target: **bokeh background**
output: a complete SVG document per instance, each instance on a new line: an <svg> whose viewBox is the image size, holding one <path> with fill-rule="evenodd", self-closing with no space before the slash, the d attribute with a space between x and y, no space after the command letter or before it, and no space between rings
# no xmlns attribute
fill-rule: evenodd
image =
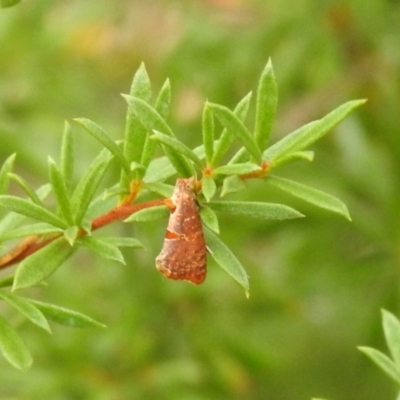
<svg viewBox="0 0 400 400"><path fill-rule="evenodd" d="M223 399L290 400L317 398L362 400L395 399L395 386L355 347L360 344L385 349L379 309L386 308L399 316L400 255L399 251L400 137L400 1L393 0L300 0L293 2L253 0L144 1L136 0L98 1L25 0L17 6L0 10L0 162L17 151L17 171L36 187L47 181L47 155L57 158L64 120L80 117L90 118L105 128L117 139L123 136L126 105L119 94L128 92L134 72L143 60L157 91L167 76L172 82L173 99L170 123L188 145L199 145L202 107L206 99L232 107L250 90L255 90L259 74L271 56L279 86L280 101L273 141L301 125L323 115L347 100L367 97L368 102L315 146L315 162L286 166L280 173L329 192L347 202L353 223L271 190L266 184L254 182L240 198L283 202L308 215L305 219L280 223L221 217L221 236L247 268L251 281L251 297L247 300L235 281L210 262L208 280L201 287L166 280L154 269L154 258L161 248L165 226L159 223L128 225L119 223L105 231L136 237L145 243L147 251L125 251L127 266L105 261L82 250L48 280L49 286L25 292L30 296L82 311L109 325L106 330L76 330L53 325L52 337L18 318L0 303L1 314L8 316L32 351L35 361L29 373L17 372L0 358L0 398L12 400L40 399L68 400L183 399L188 400ZM78 147L77 177L101 148L77 126L73 127Z"/></svg>

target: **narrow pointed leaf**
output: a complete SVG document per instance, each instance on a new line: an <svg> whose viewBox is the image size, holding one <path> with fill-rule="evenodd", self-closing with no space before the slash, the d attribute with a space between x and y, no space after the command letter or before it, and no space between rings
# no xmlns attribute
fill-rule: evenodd
<svg viewBox="0 0 400 400"><path fill-rule="evenodd" d="M4 318L0 316L0 350L3 355L8 362L13 366L18 369L23 370L28 370L32 363L32 359L31 355L29 351L19 336L16 332L8 323Z"/></svg>
<svg viewBox="0 0 400 400"><path fill-rule="evenodd" d="M118 247L105 241L104 240L88 236L84 236L79 239L80 244L86 247L94 252L103 258L112 260L117 261L125 265L125 261L121 252Z"/></svg>
<svg viewBox="0 0 400 400"><path fill-rule="evenodd" d="M183 155L194 162L198 168L202 168L202 162L191 149L178 140L174 138L164 134L160 132L154 131L154 133L151 137L152 139L157 141L164 145L169 147L174 153L175 156Z"/></svg>
<svg viewBox="0 0 400 400"><path fill-rule="evenodd" d="M161 88L156 100L155 105L155 109L164 119L168 116L171 102L171 85L169 79L166 79L162 87Z"/></svg>
<svg viewBox="0 0 400 400"><path fill-rule="evenodd" d="M208 228L215 233L219 234L219 226L218 219L216 214L211 208L204 206L202 206L200 210L200 214L202 222Z"/></svg>
<svg viewBox="0 0 400 400"><path fill-rule="evenodd" d="M263 149L268 142L275 117L278 100L278 96L277 85L273 69L271 60L269 60L261 75L258 86L257 95L255 129L255 136L256 142L259 148Z"/></svg>
<svg viewBox="0 0 400 400"><path fill-rule="evenodd" d="M126 159L122 151L112 138L98 125L91 120L82 118L73 119L87 130L86 131L90 134L112 153L115 157L117 161L128 175L130 174L130 170L129 163Z"/></svg>
<svg viewBox="0 0 400 400"><path fill-rule="evenodd" d="M249 292L249 283L247 274L240 262L227 246L220 240L218 236L214 234L211 230L205 229L204 233L205 235L207 245L210 249L212 258L216 261L218 265L222 268L234 279L243 287L247 297Z"/></svg>
<svg viewBox="0 0 400 400"><path fill-rule="evenodd" d="M171 88L169 80L167 79L161 89L156 100L155 109L164 120L168 115L170 107L171 97ZM141 163L147 168L153 158L157 145L154 140L150 139L150 135L148 133L146 140L141 159Z"/></svg>
<svg viewBox="0 0 400 400"><path fill-rule="evenodd" d="M33 203L31 201L12 196L4 195L0 197L0 205L10 211L44 222L48 223L61 228L65 228L67 225L63 220L54 214L43 207Z"/></svg>
<svg viewBox="0 0 400 400"><path fill-rule="evenodd" d="M394 362L388 357L384 354L377 350L369 347L358 347L359 350L365 354L371 359L391 378L400 385L400 373Z"/></svg>
<svg viewBox="0 0 400 400"><path fill-rule="evenodd" d="M213 166L217 165L221 162L222 158L227 152L233 141L234 137L229 130L225 128L222 133L219 139L214 152L212 162ZM252 92L250 92L238 103L233 112L239 119L239 120L243 122L247 115L252 95Z"/></svg>
<svg viewBox="0 0 400 400"><path fill-rule="evenodd" d="M282 166L289 163L300 160L304 160L310 162L312 162L314 158L314 152L312 151L297 151L299 152L294 152L282 157L279 157L279 159L275 161L271 167L274 169Z"/></svg>
<svg viewBox="0 0 400 400"><path fill-rule="evenodd" d="M383 325L386 341L393 359L396 365L398 370L400 371L400 321L391 313L385 310L382 310L383 321Z"/></svg>
<svg viewBox="0 0 400 400"><path fill-rule="evenodd" d="M317 127L320 121L318 120L306 124L292 132L287 135L280 140L269 147L264 151L262 156L263 160L267 160L278 164L278 160L285 159L298 150L291 150L301 138L308 132L312 129Z"/></svg>
<svg viewBox="0 0 400 400"><path fill-rule="evenodd" d="M203 176L201 181L202 185L202 192L207 202L209 202L211 199L215 194L217 187L215 182L214 179L208 176Z"/></svg>
<svg viewBox="0 0 400 400"><path fill-rule="evenodd" d="M0 298L2 299L17 310L34 324L49 332L51 332L49 325L46 319L40 310L39 310L27 300L25 298L0 290Z"/></svg>
<svg viewBox="0 0 400 400"><path fill-rule="evenodd" d="M27 181L25 179L18 175L13 173L9 173L9 178L16 182L28 196L32 201L34 203L40 206L43 206L43 204L35 192L29 185Z"/></svg>
<svg viewBox="0 0 400 400"><path fill-rule="evenodd" d="M7 240L12 239L31 236L36 235L43 235L53 233L59 233L63 231L61 228L53 227L55 226L45 223L35 223L33 224L14 229L0 234L0 242Z"/></svg>
<svg viewBox="0 0 400 400"><path fill-rule="evenodd" d="M64 178L61 172L53 160L50 157L48 161L49 167L49 176L53 191L57 201L57 204L61 213L67 222L71 225L73 224L73 218L70 201L67 191L67 186Z"/></svg>
<svg viewBox="0 0 400 400"><path fill-rule="evenodd" d="M253 137L243 123L232 111L225 107L214 103L209 103L209 106L212 110L215 116L219 119L223 126L227 128L230 133L236 136L236 137L243 145L247 150L254 158L256 162L261 162L261 153Z"/></svg>
<svg viewBox="0 0 400 400"><path fill-rule="evenodd" d="M71 327L80 328L104 328L105 325L79 312L62 307L34 300L28 300L33 304L50 320L59 324Z"/></svg>
<svg viewBox="0 0 400 400"><path fill-rule="evenodd" d="M340 106L321 119L308 124L289 135L284 138L266 150L263 155L263 158L269 160L274 161L291 153L305 149L318 140L338 124L351 112L357 107L365 103L365 100L355 100L346 103Z"/></svg>
<svg viewBox="0 0 400 400"><path fill-rule="evenodd" d="M351 220L347 207L342 201L326 193L308 186L285 178L274 176L268 176L267 182L276 187L294 196L319 207L341 215L350 220Z"/></svg>
<svg viewBox="0 0 400 400"><path fill-rule="evenodd" d="M89 167L84 176L82 177L75 190L71 202L71 206L75 213L75 223L79 225L81 223L97 189L111 160L108 150L103 150L96 158Z"/></svg>
<svg viewBox="0 0 400 400"><path fill-rule="evenodd" d="M65 185L68 192L70 190L73 178L74 166L74 139L71 130L70 124L66 121L64 125L64 130L62 140L60 158L60 171L64 179Z"/></svg>
<svg viewBox="0 0 400 400"><path fill-rule="evenodd" d="M213 171L214 176L215 175L241 175L251 173L260 170L260 166L256 164L249 162L245 162L247 163L231 164L230 164L215 168Z"/></svg>
<svg viewBox="0 0 400 400"><path fill-rule="evenodd" d="M0 234L8 233L6 232L13 230L19 226L26 220L25 216L13 212L9 212L5 217L1 219L0 224ZM49 184L45 184L39 188L36 192L40 200L44 200L51 191L51 187Z"/></svg>
<svg viewBox="0 0 400 400"><path fill-rule="evenodd" d="M209 107L207 102L203 110L202 121L202 127L203 141L205 152L207 165L210 166L212 165L213 152L214 142L214 130L215 130L213 114L211 109Z"/></svg>
<svg viewBox="0 0 400 400"><path fill-rule="evenodd" d="M25 259L20 263L16 271L13 290L21 289L22 288L32 286L39 283L50 275L72 254L73 250L63 237L60 237Z"/></svg>
<svg viewBox="0 0 400 400"><path fill-rule="evenodd" d="M125 222L145 222L163 219L167 218L170 214L169 208L164 205L159 205L161 206L157 206L140 210L140 211L136 212L123 221Z"/></svg>
<svg viewBox="0 0 400 400"><path fill-rule="evenodd" d="M217 201L208 203L208 206L215 211L251 217L259 219L263 219L280 220L305 217L304 215L292 208L285 205L279 204L259 202L231 201Z"/></svg>
<svg viewBox="0 0 400 400"><path fill-rule="evenodd" d="M144 245L138 240L134 238L120 237L103 237L102 240L103 241L109 244L119 247L124 247L139 248L143 249Z"/></svg>
<svg viewBox="0 0 400 400"><path fill-rule="evenodd" d="M146 128L140 121L130 107L128 107L125 129L124 140L124 147L123 152L126 159L130 162L134 161L140 164L148 132ZM143 63L142 63L134 76L130 91L130 95L137 97L148 103L151 101L151 84L147 72ZM127 175L125 171L123 171L121 177L121 188L129 189L130 176L134 177L134 179L140 180L145 172L137 171Z"/></svg>
<svg viewBox="0 0 400 400"><path fill-rule="evenodd" d="M146 128L150 131L156 130L165 134L169 136L174 137L174 135L171 129L165 121L163 117L149 104L138 97L132 96L123 95L128 104L130 108L135 114Z"/></svg>
<svg viewBox="0 0 400 400"><path fill-rule="evenodd" d="M6 159L2 166L0 170L0 195L5 194L7 191L10 177L9 176L9 172L10 174L13 169L14 165L16 156L16 154L14 153Z"/></svg>

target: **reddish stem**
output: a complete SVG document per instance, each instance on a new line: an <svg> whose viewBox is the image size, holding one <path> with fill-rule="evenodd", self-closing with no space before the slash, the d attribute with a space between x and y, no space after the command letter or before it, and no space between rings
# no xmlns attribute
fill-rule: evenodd
<svg viewBox="0 0 400 400"><path fill-rule="evenodd" d="M50 243L61 236L63 234L54 234L54 235L45 239L40 241L40 236L32 236L28 237L23 240L6 254L0 257L0 270L8 267L23 260L24 259ZM91 224L91 230L93 231L101 228L115 221L126 219L130 215L143 209L166 204L166 200L158 199L135 205L123 204L114 208L106 213L94 219ZM88 233L82 229L79 233L79 236L83 236Z"/></svg>

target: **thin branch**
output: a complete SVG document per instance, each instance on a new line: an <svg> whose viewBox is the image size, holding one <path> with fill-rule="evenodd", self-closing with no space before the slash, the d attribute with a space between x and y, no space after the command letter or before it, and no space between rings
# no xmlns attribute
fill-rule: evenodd
<svg viewBox="0 0 400 400"><path fill-rule="evenodd" d="M63 234L55 234L43 240L38 235L31 236L24 239L13 248L0 258L0 270L4 269L17 263L44 247L62 235ZM169 200L159 199L154 200L139 204L133 205L123 204L114 208L106 213L94 219L91 224L91 230L93 231L101 228L116 221L125 219L132 214L140 210L165 204ZM82 229L79 233L79 236L83 236L88 233Z"/></svg>

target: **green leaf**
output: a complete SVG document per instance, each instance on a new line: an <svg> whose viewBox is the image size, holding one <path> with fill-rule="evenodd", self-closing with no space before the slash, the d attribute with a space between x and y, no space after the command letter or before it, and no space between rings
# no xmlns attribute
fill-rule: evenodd
<svg viewBox="0 0 400 400"><path fill-rule="evenodd" d="M22 189L28 196L32 201L34 203L40 206L43 206L43 204L35 192L29 185L25 179L18 175L13 173L9 173L8 175L10 179L14 180Z"/></svg>
<svg viewBox="0 0 400 400"><path fill-rule="evenodd" d="M71 327L80 328L104 328L105 325L79 312L75 311L62 307L34 300L28 300L33 304L50 320L59 324Z"/></svg>
<svg viewBox="0 0 400 400"><path fill-rule="evenodd" d="M164 205L156 206L150 208L146 208L138 211L133 214L123 221L125 222L145 222L158 220L167 218L170 214L169 208Z"/></svg>
<svg viewBox="0 0 400 400"><path fill-rule="evenodd" d="M19 289L35 285L39 283L53 273L72 253L73 249L66 241L64 237L60 237L39 250L22 261L17 268L13 287L13 291Z"/></svg>
<svg viewBox="0 0 400 400"><path fill-rule="evenodd" d="M312 162L314 158L314 152L312 151L297 151L299 152L294 152L282 157L281 157L276 161L274 161L273 166L272 164L273 169L277 168L294 161L303 160L310 162Z"/></svg>
<svg viewBox="0 0 400 400"><path fill-rule="evenodd" d="M171 87L169 79L166 79L159 93L155 103L155 109L164 119L168 116L170 107L171 99Z"/></svg>
<svg viewBox="0 0 400 400"><path fill-rule="evenodd" d="M74 138L71 132L70 124L66 121L64 125L64 130L62 140L60 156L60 172L64 179L65 185L68 192L71 187L73 178L74 166Z"/></svg>
<svg viewBox="0 0 400 400"><path fill-rule="evenodd" d="M128 107L124 138L124 155L128 162L133 162L141 163L143 151L148 134L148 130L146 128L140 121L130 107ZM130 91L130 95L137 97L148 103L151 101L151 84L147 72L143 63L142 63L134 76ZM134 176L134 179L140 180L143 176L145 171L136 171L132 174L128 174L128 176L123 172L121 176L121 187L129 190L129 184L130 176Z"/></svg>
<svg viewBox="0 0 400 400"><path fill-rule="evenodd" d="M161 196L167 198L171 198L173 193L174 187L171 185L165 184L160 182L158 183L150 183L146 182L143 187L148 190Z"/></svg>
<svg viewBox="0 0 400 400"><path fill-rule="evenodd" d="M121 252L118 247L113 244L108 243L104 240L96 238L89 236L84 236L79 239L79 243L85 247L91 250L103 258L120 262L120 263L125 264L125 261Z"/></svg>
<svg viewBox="0 0 400 400"><path fill-rule="evenodd" d="M49 332L52 332L46 319L40 310L39 310L27 300L25 298L0 290L0 298L2 299L17 310L34 324Z"/></svg>
<svg viewBox="0 0 400 400"><path fill-rule="evenodd" d="M150 131L156 130L171 137L175 136L171 129L160 114L152 107L147 103L137 97L122 95L126 100L133 111L146 128ZM173 165L180 175L188 177L193 175L193 170L186 158L179 154L173 153L166 147L165 152Z"/></svg>
<svg viewBox="0 0 400 400"><path fill-rule="evenodd" d="M400 321L391 313L385 310L382 310L383 325L386 341L393 359L400 372Z"/></svg>
<svg viewBox="0 0 400 400"><path fill-rule="evenodd" d="M36 235L42 235L54 233L59 233L64 231L60 228L54 227L55 226L45 223L35 223L33 224L14 229L0 234L0 242L7 240L12 239L31 236Z"/></svg>
<svg viewBox="0 0 400 400"><path fill-rule="evenodd" d="M80 232L80 228L76 226L70 226L72 227L68 227L63 233L64 238L66 239L70 246L73 246L76 240L79 236Z"/></svg>
<svg viewBox="0 0 400 400"><path fill-rule="evenodd" d="M220 121L222 125L226 127L230 133L236 136L237 138L254 158L257 163L261 163L261 153L253 137L240 119L230 110L226 107L216 104L212 103L208 103L211 109L215 115Z"/></svg>
<svg viewBox="0 0 400 400"><path fill-rule="evenodd" d="M156 130L165 134L169 136L174 137L174 135L171 129L165 121L163 117L149 104L138 97L132 96L123 95L133 113L137 116L144 126L150 131Z"/></svg>
<svg viewBox="0 0 400 400"><path fill-rule="evenodd" d="M245 174L252 173L261 169L259 165L250 162L246 162L244 163L234 164L230 164L218 167L213 170L213 174L216 175L241 175Z"/></svg>
<svg viewBox="0 0 400 400"><path fill-rule="evenodd" d="M117 161L128 175L130 175L130 168L129 163L125 157L123 153L119 147L111 137L98 125L91 120L82 118L73 119L87 130L86 131L90 134L112 153L115 157Z"/></svg>
<svg viewBox="0 0 400 400"><path fill-rule="evenodd" d="M112 245L119 247L143 248L145 248L143 244L138 240L134 238L120 237L103 237L101 240Z"/></svg>
<svg viewBox="0 0 400 400"><path fill-rule="evenodd" d="M346 206L343 202L327 193L321 191L285 178L270 175L267 179L267 182L276 187L294 196L319 207L341 215L351 221L350 215Z"/></svg>
<svg viewBox="0 0 400 400"><path fill-rule="evenodd" d="M275 117L278 100L278 94L277 85L273 69L271 60L269 60L262 74L258 85L256 106L255 129L255 139L257 144L260 149L264 149L268 142Z"/></svg>
<svg viewBox="0 0 400 400"><path fill-rule="evenodd" d="M11 212L7 214L4 218L1 219L0 224L0 234L8 233L6 232L13 230L26 220L26 217L22 215ZM45 184L38 189L36 193L41 200L45 199L51 190L51 186L49 184Z"/></svg>
<svg viewBox="0 0 400 400"><path fill-rule="evenodd" d="M175 138L169 136L155 130L151 138L170 148L172 151L175 157L180 155L180 154L186 157L191 160L196 164L198 168L202 169L202 162L191 149Z"/></svg>
<svg viewBox="0 0 400 400"><path fill-rule="evenodd" d="M202 121L202 127L203 141L205 152L207 165L210 166L212 165L213 152L214 142L214 134L215 128L213 115L212 110L208 105L208 103L206 103L203 110Z"/></svg>
<svg viewBox="0 0 400 400"><path fill-rule="evenodd" d="M266 150L263 155L263 159L269 160L273 162L277 161L282 157L286 157L288 154L302 150L308 147L330 131L334 127L338 124L351 112L357 107L365 103L365 100L355 100L346 103L340 106L321 119L310 123L300 128L282 139Z"/></svg>
<svg viewBox="0 0 400 400"><path fill-rule="evenodd" d="M262 157L263 160L267 160L272 162L274 166L279 162L283 159L290 157L291 153L296 152L295 150L291 151L289 149L297 143L302 136L313 128L318 126L319 120L317 120L306 124L292 132L287 135L280 140L269 147L263 152Z"/></svg>
<svg viewBox="0 0 400 400"><path fill-rule="evenodd" d="M70 226L74 224L70 201L67 191L67 186L64 177L54 161L49 157L48 161L49 167L49 177L53 190L55 196L57 201L57 204L61 213Z"/></svg>
<svg viewBox="0 0 400 400"><path fill-rule="evenodd" d="M149 167L146 172L144 179L145 183L156 183L161 182L174 175L175 174L175 170L168 157L164 156L159 158L155 159L150 163ZM152 142L156 143L153 139Z"/></svg>
<svg viewBox="0 0 400 400"><path fill-rule="evenodd" d="M16 154L14 153L6 159L2 166L0 170L0 195L6 193L8 188L9 180L10 179L9 174L13 169L16 156Z"/></svg>
<svg viewBox="0 0 400 400"><path fill-rule="evenodd" d="M71 206L75 213L75 222L78 226L81 223L97 189L111 160L109 152L104 148L91 164L79 182L73 194L71 201Z"/></svg>
<svg viewBox="0 0 400 400"><path fill-rule="evenodd" d="M212 165L214 166L219 164L231 145L234 137L229 130L225 128L222 133L216 145L213 156ZM247 115L252 95L252 92L250 92L238 103L233 112L238 117L240 121L244 121Z"/></svg>
<svg viewBox="0 0 400 400"><path fill-rule="evenodd" d="M239 215L242 215L259 219L263 219L280 220L304 217L304 215L292 208L285 205L279 204L259 202L233 201L219 201L217 202L212 202L208 203L208 206L215 211Z"/></svg>
<svg viewBox="0 0 400 400"><path fill-rule="evenodd" d="M371 359L391 378L400 385L400 373L395 363L388 357L384 354L379 351L369 347L364 347L362 346L357 348Z"/></svg>
<svg viewBox="0 0 400 400"><path fill-rule="evenodd" d="M207 202L209 202L211 199L215 194L217 187L215 182L214 179L208 176L203 176L201 181L202 183L202 192Z"/></svg>
<svg viewBox="0 0 400 400"><path fill-rule="evenodd" d="M218 219L216 214L211 208L204 206L203 205L200 209L200 213L201 219L204 225L211 230L216 233L219 234L219 226Z"/></svg>
<svg viewBox="0 0 400 400"><path fill-rule="evenodd" d="M224 179L223 183L220 197L224 197L228 194L240 191L245 189L246 188L246 184L245 183L240 177L236 175L232 175Z"/></svg>
<svg viewBox="0 0 400 400"><path fill-rule="evenodd" d="M158 95L155 105L155 109L159 114L162 118L166 118L169 112L170 105L171 99L171 88L169 80L167 79L161 89ZM153 158L156 148L157 143L154 140L150 139L150 135L148 133L142 155L141 162L145 167L148 167Z"/></svg>
<svg viewBox="0 0 400 400"><path fill-rule="evenodd" d="M28 370L32 363L32 359L31 355L29 351L16 332L8 323L4 318L0 316L0 350L3 354L6 360L13 366L18 369L23 370Z"/></svg>
<svg viewBox="0 0 400 400"><path fill-rule="evenodd" d="M207 245L211 250L211 255L218 265L223 269L245 289L246 296L249 297L249 283L247 274L240 262L227 246L220 240L218 236L214 234L211 230L205 229L204 233L205 235Z"/></svg>
<svg viewBox="0 0 400 400"><path fill-rule="evenodd" d="M41 221L48 223L61 228L65 228L67 225L64 221L54 214L43 207L33 203L31 201L23 199L13 196L6 195L2 195L0 198L0 205L10 211Z"/></svg>

